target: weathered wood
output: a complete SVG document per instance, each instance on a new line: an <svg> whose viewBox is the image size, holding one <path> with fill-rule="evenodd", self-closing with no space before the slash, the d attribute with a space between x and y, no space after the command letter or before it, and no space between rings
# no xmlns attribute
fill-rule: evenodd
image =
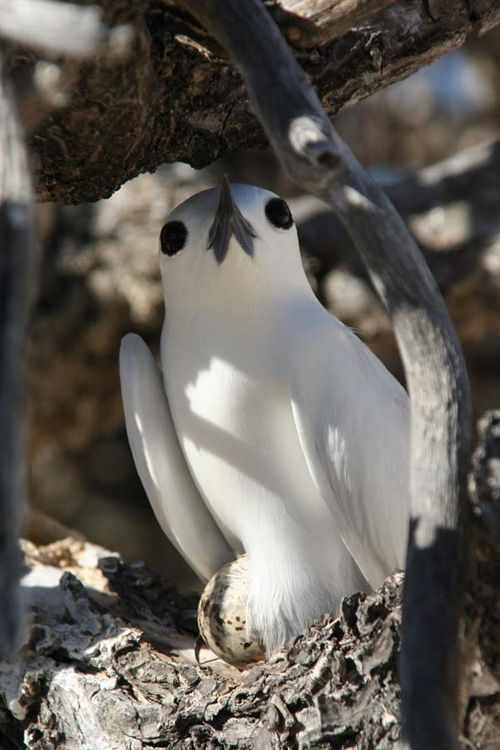
<svg viewBox="0 0 500 750"><path fill-rule="evenodd" d="M339 621L325 616L321 625L312 627L289 651L241 673L202 652L200 668L190 656L195 637L177 632L180 625L190 628L195 612L196 600L183 598L139 563L128 565L98 547L69 539L43 548L25 545L28 570L22 584L33 615L20 661L15 664L0 663L0 692L3 708L0 717L0 746L20 750L87 750L94 749L150 750L154 747L263 749L267 748L350 747L355 740L358 750L394 748L399 737L398 688L395 667L399 636L400 575L393 576L379 593L371 595L356 595L345 600Z"/></svg>
<svg viewBox="0 0 500 750"><path fill-rule="evenodd" d="M399 646L402 576L396 573L379 591L369 595L358 594L344 600L339 618L325 617L292 646L269 661L241 673L202 652L200 667L192 660L196 615L196 596L180 596L170 584L151 574L142 563L124 564L118 556L89 543L69 538L41 548L24 543L26 569L21 584L29 616L19 660L0 663L0 747L5 750L150 750L159 747L199 750L222 748L241 750L307 750L326 747L338 750L400 750L397 654ZM494 750L500 743L500 668L498 630L500 619L499 575L500 551L481 516L498 507L500 494L499 455L499 413L491 413L481 422L481 442L475 458L473 499L477 508L468 604L469 677L462 696L463 718L463 746Z"/></svg>
<svg viewBox="0 0 500 750"><path fill-rule="evenodd" d="M396 0L280 0L274 11L275 20L279 22L280 26L288 41L293 45L309 49L320 44L328 42L343 35L361 22L373 16L378 12L394 4Z"/></svg>
<svg viewBox="0 0 500 750"><path fill-rule="evenodd" d="M17 119L12 91L5 73L2 56L0 54L0 654L10 653L15 647L18 633L19 611L17 588L20 562L17 543L19 534L21 513L24 505L24 382L23 354L29 303L33 289L34 242L31 181L22 129Z"/></svg>
<svg viewBox="0 0 500 750"><path fill-rule="evenodd" d="M249 0L243 5L233 0L183 0L183 4L221 41L242 74L254 108L283 167L302 188L324 199L335 209L366 264L372 280L391 317L402 356L411 398L411 446L410 479L411 513L403 606L403 637L401 655L402 720L404 733L412 750L452 750L457 747L458 717L458 692L461 673L459 626L465 587L466 531L466 474L469 462L471 409L468 379L458 339L434 280L406 226L382 190L372 180L339 137L275 25L257 1Z"/></svg>
<svg viewBox="0 0 500 750"><path fill-rule="evenodd" d="M125 61L100 60L80 66L71 102L40 124L30 140L38 170L38 198L75 204L107 197L128 179L167 161L184 161L201 168L227 153L266 146L266 139L250 109L241 79L227 61L221 47L172 2L128 0L99 0L107 25L128 24L134 29L136 41L130 58ZM295 4L290 0L266 5L292 41L297 56L314 83L326 111L331 115L348 105L411 73L464 42L468 33L484 31L500 19L500 0L468 3L458 0L432 4L432 14L427 0L399 0L383 11L352 24L350 30L337 39L337 11L366 10L372 3L322 3L324 15L314 16L314 2ZM11 58L16 74L22 76L37 60L24 50ZM308 41L318 33L325 41L308 49Z"/></svg>
<svg viewBox="0 0 500 750"><path fill-rule="evenodd" d="M478 424L479 444L474 454L469 484L473 515L470 574L466 605L466 654L469 660L468 679L462 698L462 706L466 724L466 732L474 732L481 725L487 729L488 736L479 741L472 743L472 747L489 750L500 747L500 523L500 410L494 410L483 415ZM481 700L472 699L467 703L471 685L473 692L490 693L490 706L484 714L485 707Z"/></svg>

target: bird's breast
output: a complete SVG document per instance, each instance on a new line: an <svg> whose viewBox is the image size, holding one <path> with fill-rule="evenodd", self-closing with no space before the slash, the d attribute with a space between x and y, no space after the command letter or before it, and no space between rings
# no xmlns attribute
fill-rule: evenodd
<svg viewBox="0 0 500 750"><path fill-rule="evenodd" d="M162 342L165 386L178 437L192 473L209 507L226 534L243 542L245 530L266 517L287 513L303 526L313 521L315 503L309 508L308 499L316 490L309 473L296 431L286 384L273 357L277 352L260 348L250 349L248 341L219 347L191 341L191 346L182 346L166 339Z"/></svg>

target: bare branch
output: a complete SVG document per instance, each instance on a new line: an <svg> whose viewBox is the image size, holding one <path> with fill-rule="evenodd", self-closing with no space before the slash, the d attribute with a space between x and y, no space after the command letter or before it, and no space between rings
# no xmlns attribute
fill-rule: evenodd
<svg viewBox="0 0 500 750"><path fill-rule="evenodd" d="M11 89L5 79L0 57L0 513L1 519L0 546L0 650L6 654L11 653L16 644L19 614L17 598L17 583L19 575L19 555L17 547L21 515L24 503L24 424L23 351L29 302L33 279L32 275L34 248L31 182L22 131L17 121Z"/></svg>
<svg viewBox="0 0 500 750"><path fill-rule="evenodd" d="M202 21L206 28L220 40L243 75L251 102L281 163L296 182L334 207L365 261L374 284L391 315L403 360L412 401L411 522L405 582L401 671L403 722L405 734L413 750L433 748L451 749L457 746L458 718L458 683L460 656L458 625L463 599L465 559L466 479L470 447L470 400L468 383L460 346L443 301L411 235L385 194L361 167L333 129L314 92L262 5L255 0L240 3L235 0L183 0L182 4Z"/></svg>
<svg viewBox="0 0 500 750"><path fill-rule="evenodd" d="M437 164L422 169L384 188L388 196L411 230L441 290L446 291L478 267L482 253L500 240L500 217L498 210L500 199L500 142L496 141L466 150ZM325 206L324 202L308 195L291 200L300 240L309 254L319 259L321 263L320 276L324 277L333 266L346 263L352 272L363 277L366 273L350 237L335 212Z"/></svg>

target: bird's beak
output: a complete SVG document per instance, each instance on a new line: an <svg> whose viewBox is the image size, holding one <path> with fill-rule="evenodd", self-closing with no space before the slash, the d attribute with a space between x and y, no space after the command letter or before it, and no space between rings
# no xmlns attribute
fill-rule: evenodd
<svg viewBox="0 0 500 750"><path fill-rule="evenodd" d="M233 234L241 247L249 256L253 256L253 239L257 236L251 224L244 217L238 207L233 201L230 186L226 176L224 176L221 184L219 202L208 236L208 249L213 249L215 257L218 263L222 263L227 254L230 240Z"/></svg>

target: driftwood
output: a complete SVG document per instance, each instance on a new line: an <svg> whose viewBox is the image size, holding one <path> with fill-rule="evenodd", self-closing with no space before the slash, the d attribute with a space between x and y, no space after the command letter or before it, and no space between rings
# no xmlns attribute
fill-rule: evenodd
<svg viewBox="0 0 500 750"><path fill-rule="evenodd" d="M128 57L122 61L100 57L71 69L74 81L70 103L56 111L32 132L31 145L38 178L38 198L76 204L109 196L127 179L167 161L185 161L199 168L230 152L266 146L266 139L249 107L243 83L218 44L172 2L113 0L100 0L104 19L111 25L128 25L135 37ZM485 31L500 19L500 0L449 0L442 2L423 0L400 0L374 15L372 11L388 2L283 0L267 5L285 33L318 92L326 111L331 115L348 104L406 76L464 42L468 33ZM21 49L13 50L10 61L17 78L24 78L39 58ZM2 2L1 6L16 6L14 0Z"/></svg>
<svg viewBox="0 0 500 750"><path fill-rule="evenodd" d="M289 648L269 661L241 673L215 659L203 649L200 666L193 660L196 596L179 595L172 586L152 574L139 562L127 565L117 556L81 540L65 539L40 548L24 543L26 567L21 586L29 613L21 656L15 663L0 662L0 747L4 750L149 750L156 748L233 748L251 750L334 748L338 750L389 750L400 747L399 694L396 660L399 648L402 574L395 574L375 594L357 594L344 600L339 618L325 617ZM496 750L500 742L500 671L498 578L500 574L500 548L492 531L491 517L500 518L500 412L487 414L481 423L481 442L475 456L471 485L475 521L473 525L473 559L468 594L468 678L462 695L463 747Z"/></svg>

